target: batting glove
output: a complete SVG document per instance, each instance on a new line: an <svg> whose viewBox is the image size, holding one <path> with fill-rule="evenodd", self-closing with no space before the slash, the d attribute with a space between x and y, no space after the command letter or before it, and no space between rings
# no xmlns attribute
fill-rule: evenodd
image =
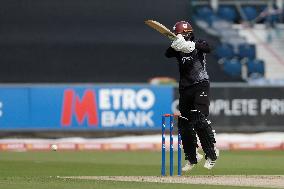
<svg viewBox="0 0 284 189"><path fill-rule="evenodd" d="M186 41L185 40L181 34L178 34L176 39L172 42L171 46L174 50L179 51L181 51L185 46Z"/></svg>
<svg viewBox="0 0 284 189"><path fill-rule="evenodd" d="M189 41L185 41L185 43L183 43L183 45L180 51L184 52L185 53L191 53L194 49L195 51L195 42Z"/></svg>

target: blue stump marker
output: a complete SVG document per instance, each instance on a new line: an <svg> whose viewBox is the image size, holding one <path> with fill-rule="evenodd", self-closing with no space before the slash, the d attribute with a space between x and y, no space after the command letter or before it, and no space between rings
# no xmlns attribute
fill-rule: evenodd
<svg viewBox="0 0 284 189"><path fill-rule="evenodd" d="M173 155L174 155L173 153L174 149L173 140L173 117L171 114L170 119L170 176L173 176L174 169L173 164L174 159L172 158L174 158Z"/></svg>
<svg viewBox="0 0 284 189"><path fill-rule="evenodd" d="M181 166L182 153L181 146L181 133L179 132L181 132L179 128L178 131L178 176L181 176L182 173Z"/></svg>
<svg viewBox="0 0 284 189"><path fill-rule="evenodd" d="M162 116L162 150L161 148L162 152L162 160L161 175L164 176L165 176L166 169L165 166L165 162L166 158L165 155L166 151L165 140L165 135L166 123L165 116Z"/></svg>

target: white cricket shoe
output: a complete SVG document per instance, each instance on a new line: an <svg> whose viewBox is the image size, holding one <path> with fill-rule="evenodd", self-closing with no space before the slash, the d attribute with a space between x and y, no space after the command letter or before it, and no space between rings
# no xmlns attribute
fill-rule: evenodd
<svg viewBox="0 0 284 189"><path fill-rule="evenodd" d="M183 168L182 166L182 171L185 172L192 170L194 168L195 164L191 164L188 160L187 162L184 166Z"/></svg>
<svg viewBox="0 0 284 189"><path fill-rule="evenodd" d="M184 172L192 170L194 168L195 164L191 164L188 160L187 162L182 169L183 172L184 170ZM196 159L197 157L197 162L199 162L203 159L203 155L197 152Z"/></svg>
<svg viewBox="0 0 284 189"><path fill-rule="evenodd" d="M215 165L216 161L217 160L213 161L209 158L205 161L204 167L208 169L212 169Z"/></svg>
<svg viewBox="0 0 284 189"><path fill-rule="evenodd" d="M205 162L204 167L208 169L212 169L215 165L216 164L216 160L214 161L212 161L209 157ZM220 154L219 149L215 148L215 153L218 158Z"/></svg>

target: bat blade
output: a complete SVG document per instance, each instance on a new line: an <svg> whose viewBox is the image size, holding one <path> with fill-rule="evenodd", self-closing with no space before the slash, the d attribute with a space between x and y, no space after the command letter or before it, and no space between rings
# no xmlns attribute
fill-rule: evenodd
<svg viewBox="0 0 284 189"><path fill-rule="evenodd" d="M156 21L152 20L147 20L146 19L145 24L154 29L160 33L164 35L170 39L170 40L174 40L176 39L176 35L167 28L167 27L160 23Z"/></svg>

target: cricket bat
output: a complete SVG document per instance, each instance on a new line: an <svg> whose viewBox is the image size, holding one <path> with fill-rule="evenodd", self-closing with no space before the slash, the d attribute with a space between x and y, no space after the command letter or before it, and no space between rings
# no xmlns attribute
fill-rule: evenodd
<svg viewBox="0 0 284 189"><path fill-rule="evenodd" d="M154 29L160 33L164 35L169 38L169 39L173 41L174 40L177 38L175 34L168 29L167 27L160 23L156 21L152 20L147 20L146 19L145 24Z"/></svg>

